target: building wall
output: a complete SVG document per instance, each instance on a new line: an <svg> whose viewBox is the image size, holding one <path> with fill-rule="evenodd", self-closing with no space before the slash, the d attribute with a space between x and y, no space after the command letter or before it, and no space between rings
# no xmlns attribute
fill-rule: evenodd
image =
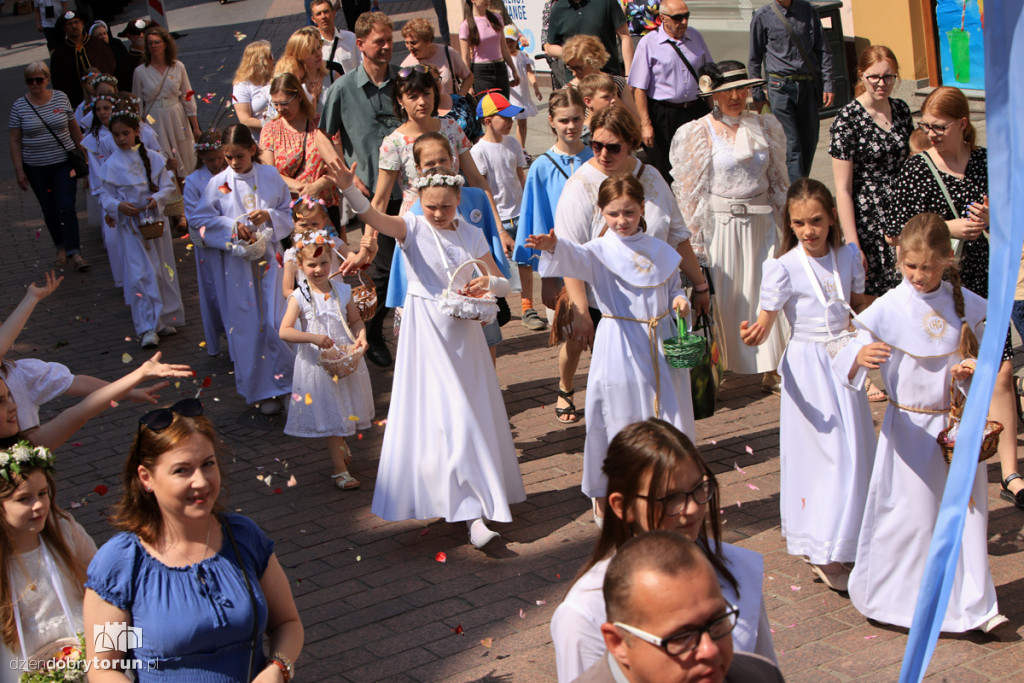
<svg viewBox="0 0 1024 683"><path fill-rule="evenodd" d="M902 79L928 79L928 70L921 0L856 0L851 2L855 28L854 35L859 39L864 39L864 44L882 44L891 48L899 61Z"/></svg>

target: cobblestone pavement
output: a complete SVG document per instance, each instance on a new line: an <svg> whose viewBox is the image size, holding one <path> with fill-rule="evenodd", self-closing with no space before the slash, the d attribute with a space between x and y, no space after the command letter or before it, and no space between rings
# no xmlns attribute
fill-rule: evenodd
<svg viewBox="0 0 1024 683"><path fill-rule="evenodd" d="M184 241L176 241L177 273L190 319L177 336L164 339L159 347L169 361L191 363L199 377L164 392L165 402L192 392L209 377L204 403L229 448L224 460L230 508L253 517L272 538L290 580L307 633L299 668L301 681L555 681L548 621L596 539L587 501L579 491L585 426L560 426L553 415L556 358L543 333L528 333L515 318L505 329L497 366L529 499L513 508L515 522L496 526L503 540L486 554L468 547L464 525L444 521L387 523L369 513L383 425L352 441L354 475L363 482L359 492L340 492L331 487L324 443L284 437L280 421L267 421L247 408L235 392L230 360L205 353L196 297L194 261ZM826 589L799 559L787 555L778 529L778 398L760 393L759 378L728 377L715 417L697 423L699 445L721 479L725 540L765 553L764 594L781 665L789 682L896 681L907 631L869 624L844 598ZM40 305L11 355L63 362L77 372L113 379L148 356L135 343L128 310L112 282L97 230L83 228L84 253L95 264L90 274L68 273L58 293ZM1001 609L1016 627L997 639L976 635L942 637L929 670L930 681L1018 681L1024 590L1020 560L1022 515L998 498L998 466L989 467L990 553ZM277 50L300 22L298 0L249 0L225 5L172 3L171 26L188 34L179 45L197 92L218 94L199 110L206 126L245 45L233 33L271 40ZM112 533L104 517L120 490L119 472L142 407L124 404L93 421L60 450L59 498L101 543ZM28 282L41 279L53 256L34 198L18 190L6 163L0 175L0 206L6 218L6 248L0 258L0 315L9 314ZM21 91L21 65L41 55L29 17L4 17L0 22L0 85L12 98ZM371 368L379 421L386 417L392 373ZM431 9L425 0L384 1L381 6L398 21ZM541 152L551 141L542 117L532 120L528 149ZM814 175L831 176L822 151ZM44 409L44 418L69 403L60 399ZM586 356L577 379L582 390L587 369ZM143 11L137 1L120 22ZM111 489L105 497L93 492L100 483Z"/></svg>

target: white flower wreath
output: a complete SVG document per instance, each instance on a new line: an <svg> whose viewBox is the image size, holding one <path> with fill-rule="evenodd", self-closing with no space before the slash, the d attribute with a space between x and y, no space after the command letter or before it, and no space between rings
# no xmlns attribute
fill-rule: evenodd
<svg viewBox="0 0 1024 683"><path fill-rule="evenodd" d="M416 190L421 190L427 187L443 186L460 188L464 186L465 181L463 177L459 175L435 174L418 177L411 181L411 187Z"/></svg>

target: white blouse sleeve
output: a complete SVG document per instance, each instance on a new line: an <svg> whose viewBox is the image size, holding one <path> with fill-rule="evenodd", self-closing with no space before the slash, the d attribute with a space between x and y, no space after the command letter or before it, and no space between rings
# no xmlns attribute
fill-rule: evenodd
<svg viewBox="0 0 1024 683"><path fill-rule="evenodd" d="M595 272L595 265L599 261L585 245L580 245L568 240L559 239L554 250L550 252L542 252L547 257L541 259L540 273L542 277L568 277L593 283L596 279Z"/></svg>
<svg viewBox="0 0 1024 683"><path fill-rule="evenodd" d="M708 219L711 176L711 143L706 124L702 119L690 122L678 129L671 143L670 156L673 178L672 189L680 212L692 236L691 243L695 249L702 249L711 244L713 229L712 224Z"/></svg>

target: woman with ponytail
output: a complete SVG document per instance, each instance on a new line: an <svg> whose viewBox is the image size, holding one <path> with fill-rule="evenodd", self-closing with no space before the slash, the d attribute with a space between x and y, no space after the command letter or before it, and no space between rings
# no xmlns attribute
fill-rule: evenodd
<svg viewBox="0 0 1024 683"><path fill-rule="evenodd" d="M105 214L105 224L116 231L114 238L119 242L125 303L131 307L133 323L143 349L158 346L160 336L177 333L177 327L184 325L184 311L176 275L176 263L170 235L162 211L162 204L176 189L172 175L168 170L163 156L146 148L139 134L139 117L129 101L119 100L110 118L110 131L117 148L104 163L100 170L98 195ZM140 231L140 225L155 222L164 223L162 234L154 239L145 239Z"/></svg>

